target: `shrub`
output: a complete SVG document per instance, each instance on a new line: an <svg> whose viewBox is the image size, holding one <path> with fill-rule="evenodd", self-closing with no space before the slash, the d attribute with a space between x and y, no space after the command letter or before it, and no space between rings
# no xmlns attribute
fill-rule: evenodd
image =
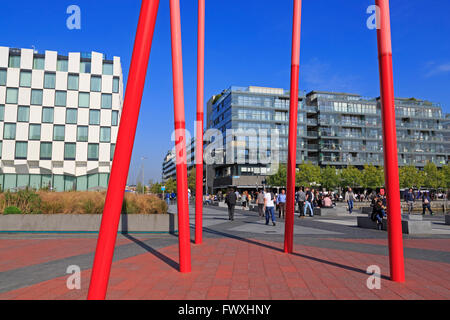
<svg viewBox="0 0 450 320"><path fill-rule="evenodd" d="M38 193L31 189L27 189L21 190L15 193L12 193L8 191L2 195L1 206L2 208L9 207L13 206L19 208L22 213L27 214L34 214L41 213L41 199Z"/></svg>
<svg viewBox="0 0 450 320"><path fill-rule="evenodd" d="M4 209L4 214L21 214L22 212L18 207L12 206L10 206Z"/></svg>

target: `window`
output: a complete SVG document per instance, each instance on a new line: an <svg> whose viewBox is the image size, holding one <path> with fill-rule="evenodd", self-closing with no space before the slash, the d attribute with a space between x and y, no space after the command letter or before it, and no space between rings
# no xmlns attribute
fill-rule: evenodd
<svg viewBox="0 0 450 320"><path fill-rule="evenodd" d="M31 87L32 74L31 71L22 70L20 73L20 87Z"/></svg>
<svg viewBox="0 0 450 320"><path fill-rule="evenodd" d="M16 135L16 124L14 123L5 123L4 126L4 130L3 139L6 140L14 140Z"/></svg>
<svg viewBox="0 0 450 320"><path fill-rule="evenodd" d="M61 71L66 72L68 71L68 60L64 58L58 58L57 61L57 71Z"/></svg>
<svg viewBox="0 0 450 320"><path fill-rule="evenodd" d="M91 73L91 62L89 61L81 61L80 64L80 73Z"/></svg>
<svg viewBox="0 0 450 320"><path fill-rule="evenodd" d="M112 107L112 94L102 94L101 103L101 108L107 109L111 109Z"/></svg>
<svg viewBox="0 0 450 320"><path fill-rule="evenodd" d="M119 91L119 79L118 77L114 77L113 80L113 91L114 93L118 93Z"/></svg>
<svg viewBox="0 0 450 320"><path fill-rule="evenodd" d="M77 109L66 109L66 124L76 124L77 122Z"/></svg>
<svg viewBox="0 0 450 320"><path fill-rule="evenodd" d="M40 140L41 136L41 125L39 124L30 124L29 127L29 140Z"/></svg>
<svg viewBox="0 0 450 320"><path fill-rule="evenodd" d="M69 74L68 77L68 90L78 90L79 88L79 76L74 74Z"/></svg>
<svg viewBox="0 0 450 320"><path fill-rule="evenodd" d="M33 69L42 70L44 70L45 65L45 61L43 57L34 57L33 62Z"/></svg>
<svg viewBox="0 0 450 320"><path fill-rule="evenodd" d="M99 145L97 144L88 144L88 160L94 161L98 161L99 147Z"/></svg>
<svg viewBox="0 0 450 320"><path fill-rule="evenodd" d="M112 111L112 117L111 122L112 126L117 126L118 124L118 111Z"/></svg>
<svg viewBox="0 0 450 320"><path fill-rule="evenodd" d="M54 125L53 130L53 140L56 141L64 141L65 137L65 126L63 125Z"/></svg>
<svg viewBox="0 0 450 320"><path fill-rule="evenodd" d="M6 95L6 103L9 104L17 104L18 102L18 89L16 88L7 88Z"/></svg>
<svg viewBox="0 0 450 320"><path fill-rule="evenodd" d="M16 142L15 151L15 159L26 159L27 157L27 142Z"/></svg>
<svg viewBox="0 0 450 320"><path fill-rule="evenodd" d="M40 147L40 160L51 160L52 156L52 143L50 142L41 142Z"/></svg>
<svg viewBox="0 0 450 320"><path fill-rule="evenodd" d="M6 85L7 73L8 72L4 69L0 69L0 85Z"/></svg>
<svg viewBox="0 0 450 320"><path fill-rule="evenodd" d="M44 75L44 88L47 89L55 89L56 75L55 73L47 73L47 71Z"/></svg>
<svg viewBox="0 0 450 320"><path fill-rule="evenodd" d="M79 99L78 106L81 107L89 108L90 102L90 93L86 92L79 92Z"/></svg>
<svg viewBox="0 0 450 320"><path fill-rule="evenodd" d="M102 81L101 77L97 76L91 76L91 91L96 92L101 92L101 81Z"/></svg>
<svg viewBox="0 0 450 320"><path fill-rule="evenodd" d="M2 156L2 142L4 141L0 141L0 160Z"/></svg>
<svg viewBox="0 0 450 320"><path fill-rule="evenodd" d="M43 107L42 112L42 122L45 123L53 123L54 116L54 112L53 108L47 107Z"/></svg>
<svg viewBox="0 0 450 320"><path fill-rule="evenodd" d="M8 67L11 68L20 68L20 61L21 57L18 55L11 55L9 56L9 60Z"/></svg>
<svg viewBox="0 0 450 320"><path fill-rule="evenodd" d="M111 130L111 128L109 127L101 127L100 130L100 142L110 142Z"/></svg>
<svg viewBox="0 0 450 320"><path fill-rule="evenodd" d="M64 150L64 160L75 160L76 150L76 143L65 143Z"/></svg>
<svg viewBox="0 0 450 320"><path fill-rule="evenodd" d="M67 92L65 91L56 91L55 96L55 106L61 106L65 107L66 106L66 102Z"/></svg>
<svg viewBox="0 0 450 320"><path fill-rule="evenodd" d="M89 115L89 124L92 125L99 125L100 123L100 110L90 110Z"/></svg>
<svg viewBox="0 0 450 320"><path fill-rule="evenodd" d="M20 122L28 122L29 120L30 108L26 106L20 106L18 107L17 116L17 121Z"/></svg>
<svg viewBox="0 0 450 320"><path fill-rule="evenodd" d="M103 74L106 75L113 75L113 64L111 63L103 62Z"/></svg>
<svg viewBox="0 0 450 320"><path fill-rule="evenodd" d="M42 105L43 97L43 90L33 89L32 88L31 97L31 105Z"/></svg>
<svg viewBox="0 0 450 320"><path fill-rule="evenodd" d="M4 105L0 105L0 121L4 121L4 113L5 107Z"/></svg>
<svg viewBox="0 0 450 320"><path fill-rule="evenodd" d="M111 144L110 149L110 161L113 161L115 149L115 144Z"/></svg>
<svg viewBox="0 0 450 320"><path fill-rule="evenodd" d="M77 141L82 142L87 142L88 140L88 126L78 126L77 129Z"/></svg>

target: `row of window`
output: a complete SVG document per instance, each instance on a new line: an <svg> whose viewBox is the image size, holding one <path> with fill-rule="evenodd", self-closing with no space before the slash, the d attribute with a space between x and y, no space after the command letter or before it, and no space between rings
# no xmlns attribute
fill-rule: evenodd
<svg viewBox="0 0 450 320"><path fill-rule="evenodd" d="M28 142L24 141L17 141L15 144L15 160L22 160L27 159L28 149ZM40 160L52 160L52 150L53 142L40 142ZM87 159L90 161L99 161L99 143L89 143L87 147ZM64 143L64 160L76 160L76 143ZM110 161L112 161L114 156L115 144L111 144L110 149ZM1 156L3 142L0 140L0 154Z"/></svg>
<svg viewBox="0 0 450 320"><path fill-rule="evenodd" d="M31 94L30 105L43 105L43 89L32 89ZM18 104L18 88L7 88L6 93L6 104ZM67 103L67 91L55 91L55 96L54 105L57 106L65 107ZM86 92L79 92L78 106L81 107L89 108L90 104L90 93ZM112 94L102 93L101 98L101 109L112 109Z"/></svg>
<svg viewBox="0 0 450 320"><path fill-rule="evenodd" d="M17 122L29 122L30 114L30 107L26 106L19 106L17 109ZM42 123L54 123L54 107L42 107ZM66 115L65 124L77 124L78 110L73 108L66 108ZM89 125L100 125L100 110L91 109L89 112ZM111 126L118 126L118 119L119 113L116 109L111 112ZM0 105L0 121L4 121L5 105Z"/></svg>
<svg viewBox="0 0 450 320"><path fill-rule="evenodd" d="M32 71L28 70L21 70L19 78L19 87L25 87L30 88L32 85ZM44 72L44 89L55 89L56 85L56 73L52 72ZM79 90L79 74L68 74L67 85L68 90ZM95 92L101 92L102 86L102 77L92 75L90 81L90 91ZM6 69L0 69L0 85L6 85L7 81L7 73ZM111 80L113 81L112 86L114 94L119 92L119 77L115 77Z"/></svg>
<svg viewBox="0 0 450 320"><path fill-rule="evenodd" d="M4 127L3 138L5 140L15 140L16 136L16 124L12 123L5 123ZM41 140L41 124L30 124L29 129L28 135L30 140ZM53 141L65 141L65 125L53 125ZM99 142L111 142L111 127L100 127L99 134ZM88 142L88 126L77 126L77 142Z"/></svg>
<svg viewBox="0 0 450 320"><path fill-rule="evenodd" d="M9 55L8 67L13 68L20 68L21 62L21 55ZM68 72L68 57L61 58L63 57L57 57L57 71ZM43 57L35 56L33 59L33 69L38 70L45 70L45 58ZM80 62L80 73L91 73L91 61L83 59ZM103 63L102 74L105 75L113 75L113 63L104 61Z"/></svg>

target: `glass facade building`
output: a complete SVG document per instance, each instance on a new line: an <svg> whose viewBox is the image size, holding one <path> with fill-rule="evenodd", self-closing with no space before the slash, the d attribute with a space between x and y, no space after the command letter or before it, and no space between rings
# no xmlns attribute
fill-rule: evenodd
<svg viewBox="0 0 450 320"><path fill-rule="evenodd" d="M51 50L41 54L31 49L14 49L0 46L0 186L2 190L16 190L27 187L40 188L50 187L57 191L82 190L93 190L107 187L123 101L123 79L120 58L116 57L108 61L103 54L94 52L88 54L74 53L63 55Z"/></svg>
<svg viewBox="0 0 450 320"><path fill-rule="evenodd" d="M379 98L368 98L353 94L312 91L299 97L299 104L297 134L297 164L308 162L322 166L334 166L340 168L352 165L362 168L363 164L383 165L383 155L381 110ZM226 163L214 165L214 188L224 188L230 185L243 188L254 188L264 183L266 176L275 173L274 168L262 161L250 161L252 150L248 134L251 130L268 129L268 138L257 138L258 149L263 141L268 146L272 145L270 133L276 129L278 134L279 163L287 163L290 92L279 88L247 87L237 87L233 86L210 99L207 105L207 129L215 128L222 133L225 158L227 146L233 148L240 146L240 151L235 150L235 160L240 156L246 163ZM429 161L434 163L439 167L447 163L449 155L449 140L444 138L448 129L444 128L446 118L440 105L422 100L396 98L396 113L399 166L412 165L421 168ZM243 134L227 135L227 129L242 130ZM262 155L259 150L258 157Z"/></svg>

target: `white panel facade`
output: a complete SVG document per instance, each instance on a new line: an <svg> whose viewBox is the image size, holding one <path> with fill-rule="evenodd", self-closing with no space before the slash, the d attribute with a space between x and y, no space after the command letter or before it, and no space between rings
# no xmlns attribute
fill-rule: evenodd
<svg viewBox="0 0 450 320"><path fill-rule="evenodd" d="M65 191L75 179L82 190L98 187L99 183L104 185L111 168L110 149L117 139L118 124L113 126L111 122L113 109L120 113L122 107L123 79L120 58L116 57L112 60L106 60L109 65L113 61L113 75L103 74L104 54L94 52L83 54L70 52L67 58L67 71L64 64L58 64L58 51L46 51L45 55L39 54L39 58L45 57L43 62L35 59L37 52L31 49L12 49L0 46L0 68L7 69L7 83L0 86L0 105L4 105L4 116L0 123L0 138L2 145L0 164L0 184L6 180L10 185L4 188L14 189L19 186L10 178L4 179L5 174L22 174L37 175L43 185L48 186L50 177L56 176L54 182L56 191ZM110 142L100 142L100 127L110 128ZM91 75L101 76L101 85L95 89L97 84L93 82L91 88ZM113 93L113 77L119 78L119 93ZM13 61L14 67L8 67L10 51L19 58ZM102 109L102 94L111 95L111 107L106 99ZM20 71L31 71L31 78L27 72L23 74L23 86L21 86ZM10 103L6 104L6 88L11 88L8 94ZM45 84L48 88L44 88L44 76L47 72ZM7 131L8 136L6 141L4 135ZM16 148L17 141L21 144ZM33 177L34 184L37 177ZM100 91L91 92L91 89Z"/></svg>

